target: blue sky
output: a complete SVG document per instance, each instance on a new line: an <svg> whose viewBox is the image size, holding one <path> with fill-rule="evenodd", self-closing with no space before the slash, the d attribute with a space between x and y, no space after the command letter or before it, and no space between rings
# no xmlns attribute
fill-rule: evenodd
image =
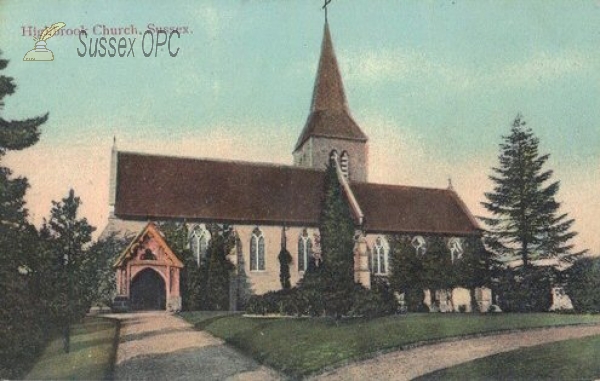
<svg viewBox="0 0 600 381"><path fill-rule="evenodd" d="M50 112L40 143L29 150L8 155L5 163L32 182L29 198L33 219L38 221L49 212L50 200L63 197L71 186L82 196L86 216L101 229L106 221L109 152L114 134L121 149L191 156L291 163L291 151L307 117L322 35L324 15L318 0L160 2L102 1L40 1L24 2L7 0L0 3L0 48L10 63L4 73L15 77L18 92L7 100L4 117L19 118ZM551 153L549 164L563 184L558 201L564 201L563 210L576 218L580 246L600 251L597 193L600 177L600 1L455 1L334 0L329 7L329 23L353 115L370 139L370 179L377 182L445 187L448 177L476 215L482 213L478 203L491 186L486 178L496 161L501 135L508 133L511 120L520 111L541 140L541 151ZM77 36L56 36L47 41L56 58L53 62L22 62L22 57L35 44L31 37L23 35L23 27L48 25L60 21L67 23L66 29L86 26L89 39L102 37L93 33L93 26L124 27L132 24L142 33L150 23L160 26L187 26L191 32L174 41L181 50L175 59L162 50L158 57L144 57L141 52L141 35L135 36L135 58L81 58L76 49L83 49Z"/></svg>

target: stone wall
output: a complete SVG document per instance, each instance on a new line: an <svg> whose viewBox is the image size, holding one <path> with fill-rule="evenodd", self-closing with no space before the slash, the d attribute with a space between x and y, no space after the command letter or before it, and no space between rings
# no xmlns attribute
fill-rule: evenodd
<svg viewBox="0 0 600 381"><path fill-rule="evenodd" d="M355 141L351 140L326 138L322 137L310 137L299 150L294 153L294 165L303 167L319 169L325 169L330 157L332 150L336 150L340 156L345 150L349 156L349 178L355 181L366 182L368 177L368 146L366 142Z"/></svg>
<svg viewBox="0 0 600 381"><path fill-rule="evenodd" d="M235 229L240 247L243 258L243 268L249 282L251 289L254 294L260 294L281 289L280 279L279 281L280 265L278 258L281 248L281 238L282 226L235 225ZM305 227L286 227L287 250L292 255L292 261L290 264L290 281L293 287L302 277L304 272L298 270L298 241ZM265 240L265 270L251 270L250 261L250 244L253 232L258 226ZM315 248L315 236L319 230L315 228L306 228L309 235L313 242L313 248ZM230 258L236 265L239 260L232 255Z"/></svg>

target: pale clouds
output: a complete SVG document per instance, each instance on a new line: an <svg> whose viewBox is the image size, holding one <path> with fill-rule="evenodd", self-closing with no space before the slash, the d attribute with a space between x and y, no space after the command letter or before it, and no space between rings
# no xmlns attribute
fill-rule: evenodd
<svg viewBox="0 0 600 381"><path fill-rule="evenodd" d="M453 90L469 90L491 86L499 87L532 86L546 82L560 79L567 75L586 72L593 73L598 64L599 59L595 53L586 54L574 50L562 51L552 54L545 51L532 52L529 56L520 57L509 63L492 63L485 66L461 65L459 61L451 63L444 59L427 53L408 49L385 49L374 51L342 51L340 55L347 80L367 83L380 82L384 83L405 81L417 78L426 79Z"/></svg>
<svg viewBox="0 0 600 381"><path fill-rule="evenodd" d="M222 31L223 26L222 13L218 11L215 7L206 5L201 5L199 6L194 3L190 6L193 8L189 11L194 15L193 19L201 21L197 24L202 27L203 31L210 40L215 40L218 38Z"/></svg>

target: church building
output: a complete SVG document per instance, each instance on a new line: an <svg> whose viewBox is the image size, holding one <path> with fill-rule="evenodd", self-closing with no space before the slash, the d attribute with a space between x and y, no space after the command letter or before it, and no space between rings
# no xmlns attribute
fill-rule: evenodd
<svg viewBox="0 0 600 381"><path fill-rule="evenodd" d="M293 150L293 165L285 165L158 155L112 150L109 205L110 215L103 237L113 233L136 238L116 262L119 295L142 305L149 303L140 295L136 296L136 286L142 276L156 284L158 308L176 310L181 307L178 280L182 264L166 245L154 223L168 220L185 221L190 230L189 245L198 260L204 256L211 237L206 225L213 223L226 223L234 228L237 245L231 258L240 273L244 273L252 293L259 294L280 289L278 255L281 249L282 235L293 258L290 267L292 286L302 277L312 256L320 256L318 228L326 165L334 162L346 198L354 215L357 233L355 253L355 280L369 288L373 276L389 275L389 247L385 236L399 234L410 236L416 251L422 249L428 236L443 236L448 238L448 255L460 255L461 239L482 234L479 225L463 202L452 188L439 189L372 183L368 181L368 137L353 118L346 96L327 20L324 29L320 57L309 114Z"/></svg>

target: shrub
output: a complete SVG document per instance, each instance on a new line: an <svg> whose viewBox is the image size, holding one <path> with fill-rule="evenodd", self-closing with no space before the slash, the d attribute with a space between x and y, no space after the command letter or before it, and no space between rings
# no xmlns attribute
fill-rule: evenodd
<svg viewBox="0 0 600 381"><path fill-rule="evenodd" d="M249 299L246 309L247 313L264 315L269 314L278 314L290 316L320 316L325 315L340 318L344 316L356 316L373 317L387 315L396 312L397 306L394 296L387 284L374 283L373 289L369 290L357 284L354 288L346 291L338 290L321 293L315 288L295 287L291 289L275 291L253 296ZM342 314L338 311L348 311Z"/></svg>
<svg viewBox="0 0 600 381"><path fill-rule="evenodd" d="M575 311L580 312L600 312L600 258L584 258L577 261L567 272L567 282L564 289L571 299Z"/></svg>
<svg viewBox="0 0 600 381"><path fill-rule="evenodd" d="M351 309L349 315L354 316L363 316L368 318L372 318L382 316L389 315L397 312L398 308L398 304L389 286L386 282L380 282L376 281L372 283L372 289L366 289L361 286L355 287L353 304Z"/></svg>
<svg viewBox="0 0 600 381"><path fill-rule="evenodd" d="M429 308L427 306L424 302L424 290L418 288L404 290L405 297L406 307L409 312L429 312Z"/></svg>
<svg viewBox="0 0 600 381"><path fill-rule="evenodd" d="M554 269L550 268L526 268L528 269L509 270L505 271L500 277L498 285L499 303L500 308L505 312L543 312L548 311L552 304L552 296L551 291L554 274Z"/></svg>

